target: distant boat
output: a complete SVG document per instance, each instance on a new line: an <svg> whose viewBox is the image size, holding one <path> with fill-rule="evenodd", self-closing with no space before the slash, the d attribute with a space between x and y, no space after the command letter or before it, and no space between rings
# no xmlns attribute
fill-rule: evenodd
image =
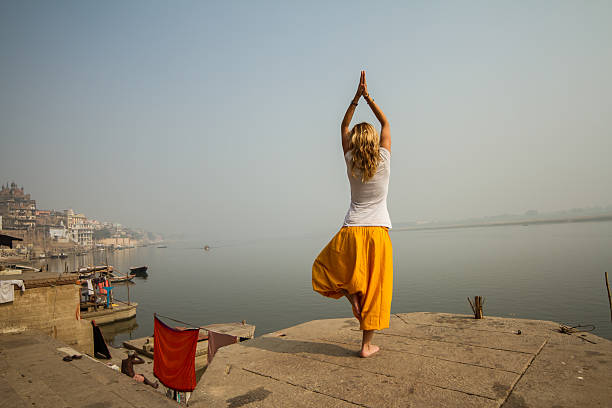
<svg viewBox="0 0 612 408"><path fill-rule="evenodd" d="M140 277L144 277L148 276L147 269L148 271L148 266L140 266L136 267L131 267L130 270L133 275Z"/></svg>
<svg viewBox="0 0 612 408"><path fill-rule="evenodd" d="M167 248L167 246L165 245L161 245L157 246L157 248Z"/></svg>

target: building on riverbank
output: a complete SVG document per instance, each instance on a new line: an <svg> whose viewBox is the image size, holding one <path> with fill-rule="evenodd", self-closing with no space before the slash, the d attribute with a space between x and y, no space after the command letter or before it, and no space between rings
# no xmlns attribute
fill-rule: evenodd
<svg viewBox="0 0 612 408"><path fill-rule="evenodd" d="M30 194L25 194L23 187L19 188L15 182L12 182L9 187L9 184L3 185L0 191L0 216L2 216L2 229L13 230L22 230L33 229L36 224L36 201L31 199Z"/></svg>

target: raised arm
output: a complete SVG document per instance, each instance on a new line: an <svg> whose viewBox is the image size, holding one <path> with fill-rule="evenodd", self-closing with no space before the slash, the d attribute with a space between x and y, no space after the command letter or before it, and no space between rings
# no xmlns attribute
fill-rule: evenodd
<svg viewBox="0 0 612 408"><path fill-rule="evenodd" d="M359 83L357 91L345 114L341 124L341 139L343 151L344 155L349 149L349 126L356 108L359 100L363 93L365 88L365 71L361 71L360 83Z"/></svg>
<svg viewBox="0 0 612 408"><path fill-rule="evenodd" d="M388 121L386 117L382 111L374 101L369 94L367 90L367 85L365 79L365 72L363 72L363 96L366 101L373 112L379 121L381 125L380 138L380 145L389 151L391 151L391 142L390 127Z"/></svg>

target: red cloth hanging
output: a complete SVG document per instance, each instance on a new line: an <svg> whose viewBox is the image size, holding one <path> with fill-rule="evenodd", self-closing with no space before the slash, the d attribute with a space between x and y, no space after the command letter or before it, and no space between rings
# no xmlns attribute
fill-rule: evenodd
<svg viewBox="0 0 612 408"><path fill-rule="evenodd" d="M177 330L170 327L163 323L155 315L154 320L154 375L167 387L178 391L187 392L193 391L196 385L195 364L195 358L199 329Z"/></svg>

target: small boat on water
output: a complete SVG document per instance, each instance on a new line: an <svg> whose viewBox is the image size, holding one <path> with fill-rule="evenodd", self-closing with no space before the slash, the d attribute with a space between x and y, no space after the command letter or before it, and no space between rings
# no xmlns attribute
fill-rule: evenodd
<svg viewBox="0 0 612 408"><path fill-rule="evenodd" d="M130 267L130 270L133 275L140 277L144 277L148 276L147 269L148 271L148 266L133 266L135 267Z"/></svg>
<svg viewBox="0 0 612 408"><path fill-rule="evenodd" d="M109 279L111 283L119 283L130 282L137 275L133 274L122 276L114 274L109 274Z"/></svg>
<svg viewBox="0 0 612 408"><path fill-rule="evenodd" d="M167 246L165 245L158 245L157 248L167 248Z"/></svg>
<svg viewBox="0 0 612 408"><path fill-rule="evenodd" d="M92 307L88 307L81 303L81 310L80 314L81 318L89 320L95 320L97 325L102 325L130 319L135 317L137 309L138 303L131 301L130 305L124 304L113 304L113 308L106 308L100 307L94 310ZM83 310L84 306L86 310Z"/></svg>
<svg viewBox="0 0 612 408"><path fill-rule="evenodd" d="M88 266L79 268L78 272L81 273L92 272L96 272L108 270L112 272L113 270L113 266L99 265L97 266Z"/></svg>

